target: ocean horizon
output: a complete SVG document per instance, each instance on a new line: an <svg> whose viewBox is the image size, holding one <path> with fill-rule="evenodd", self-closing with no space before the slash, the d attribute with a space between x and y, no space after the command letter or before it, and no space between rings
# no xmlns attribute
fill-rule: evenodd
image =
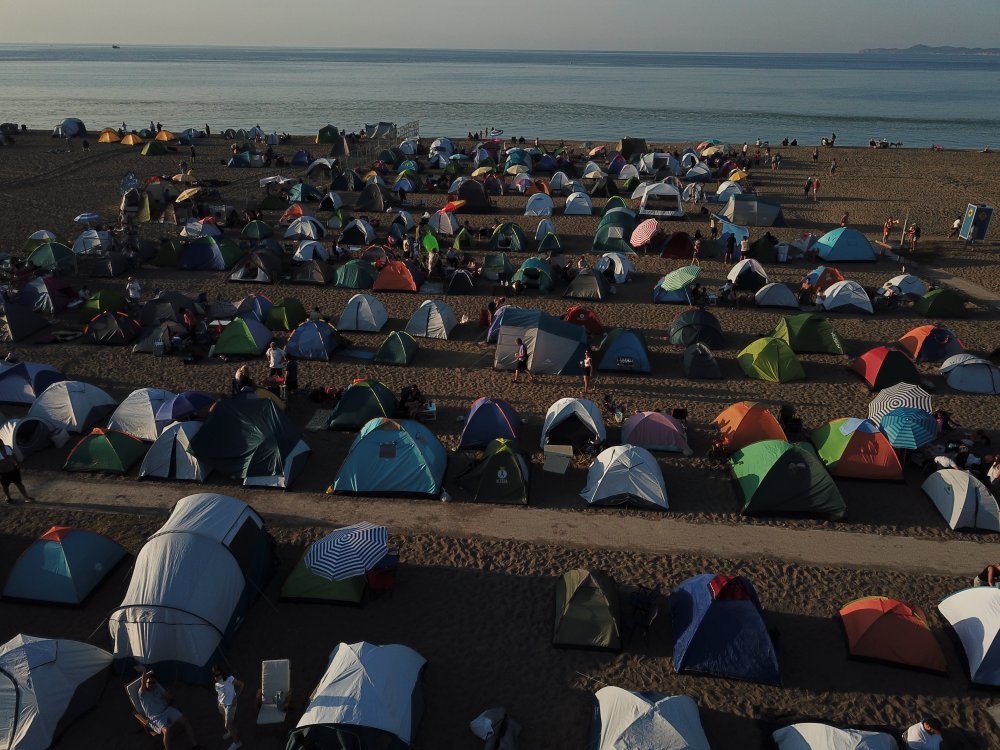
<svg viewBox="0 0 1000 750"><path fill-rule="evenodd" d="M2 44L0 48L0 119L45 130L67 117L79 117L93 130L126 122L138 128L154 119L173 129L211 125L213 130L260 125L263 129L309 135L329 123L351 131L376 121L419 122L421 136L456 135L497 127L507 135L549 139L608 140L627 135L665 143L717 138L728 141L797 139L800 145L815 145L834 132L843 145L866 145L870 139L885 139L910 147L979 149L1000 144L1000 99L990 95L1000 78L1000 56L831 53L641 52L534 50L474 50L145 45L113 47L106 45Z"/></svg>

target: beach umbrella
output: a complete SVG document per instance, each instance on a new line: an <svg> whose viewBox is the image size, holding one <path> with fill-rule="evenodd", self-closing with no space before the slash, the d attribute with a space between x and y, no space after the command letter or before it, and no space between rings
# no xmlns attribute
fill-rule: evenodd
<svg viewBox="0 0 1000 750"><path fill-rule="evenodd" d="M49 230L42 229L32 233L27 239L30 241L38 241L42 242L57 241L59 237Z"/></svg>
<svg viewBox="0 0 1000 750"><path fill-rule="evenodd" d="M529 168L525 165L521 164L516 164L507 168L506 173L511 175L515 175L530 172Z"/></svg>
<svg viewBox="0 0 1000 750"><path fill-rule="evenodd" d="M590 150L588 154L589 157L593 157L605 153L607 149L606 145L598 145Z"/></svg>
<svg viewBox="0 0 1000 750"><path fill-rule="evenodd" d="M493 172L495 168L488 166L484 166L478 168L472 172L472 177L479 177Z"/></svg>
<svg viewBox="0 0 1000 750"><path fill-rule="evenodd" d="M928 412L918 408L899 407L892 410L882 416L880 426L881 430L886 436L892 446L896 448L915 450L933 441L937 435L938 428L936 419Z"/></svg>
<svg viewBox="0 0 1000 750"><path fill-rule="evenodd" d="M185 173L179 173L172 176L170 181L177 183L193 184L197 182L196 178L191 170L189 170Z"/></svg>
<svg viewBox="0 0 1000 750"><path fill-rule="evenodd" d="M656 219L651 218L641 222L633 231L630 240L630 245L635 248L640 247L648 243L656 232L658 227Z"/></svg>
<svg viewBox="0 0 1000 750"><path fill-rule="evenodd" d="M84 212L74 218L74 223L92 223L100 221L100 215L95 212Z"/></svg>
<svg viewBox="0 0 1000 750"><path fill-rule="evenodd" d="M734 170L729 176L728 180L736 182L743 180L749 177L749 173L743 170Z"/></svg>
<svg viewBox="0 0 1000 750"><path fill-rule="evenodd" d="M180 193L174 202L180 203L189 200L197 195L201 192L201 188L189 188Z"/></svg>
<svg viewBox="0 0 1000 750"><path fill-rule="evenodd" d="M697 146L697 150L702 151L700 150L706 149L713 146L721 145L722 142L715 138L703 141Z"/></svg>
<svg viewBox="0 0 1000 750"><path fill-rule="evenodd" d="M181 420L210 406L216 399L212 394L202 391L183 391L162 402L155 415L155 420L159 422L169 422Z"/></svg>
<svg viewBox="0 0 1000 750"><path fill-rule="evenodd" d="M868 411L870 419L880 425L882 417L895 409L902 407L923 410L929 414L933 412L932 396L919 386L908 383L902 382L882 390L870 403Z"/></svg>
<svg viewBox="0 0 1000 750"><path fill-rule="evenodd" d="M443 213L448 213L453 212L464 206L467 202L464 200L455 200L447 203L440 211Z"/></svg>
<svg viewBox="0 0 1000 750"><path fill-rule="evenodd" d="M678 291L687 288L701 273L701 267L697 266L686 266L675 270L665 276L659 283L659 287L666 291Z"/></svg>
<svg viewBox="0 0 1000 750"><path fill-rule="evenodd" d="M699 152L701 157L709 157L718 154L722 153L722 149L717 146L711 146Z"/></svg>
<svg viewBox="0 0 1000 750"><path fill-rule="evenodd" d="M342 580L363 574L377 564L388 552L388 535L385 527L366 522L361 522L356 524L335 530L312 545L307 552L305 559L306 567L315 574L331 580Z"/></svg>

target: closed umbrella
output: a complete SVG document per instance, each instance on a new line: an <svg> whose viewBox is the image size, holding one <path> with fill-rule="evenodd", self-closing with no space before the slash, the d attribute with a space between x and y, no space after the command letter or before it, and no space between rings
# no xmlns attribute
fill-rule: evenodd
<svg viewBox="0 0 1000 750"><path fill-rule="evenodd" d="M933 403L931 395L919 386L908 383L899 383L891 387L882 390L869 405L869 418L881 426L881 418L896 408L904 407L923 410L929 414L933 412Z"/></svg>
<svg viewBox="0 0 1000 750"><path fill-rule="evenodd" d="M929 413L921 409L904 407L899 407L890 411L881 418L881 429L893 447L911 450L915 450L933 441L937 435L938 428L936 419Z"/></svg>
<svg viewBox="0 0 1000 750"><path fill-rule="evenodd" d="M202 391L183 391L164 401L158 409L155 416L156 421L179 421L208 407L216 400L212 394Z"/></svg>
<svg viewBox="0 0 1000 750"><path fill-rule="evenodd" d="M363 574L375 566L388 552L388 535L385 527L366 522L362 522L335 530L311 546L305 557L305 564L313 573L331 580L342 580Z"/></svg>
<svg viewBox="0 0 1000 750"><path fill-rule="evenodd" d="M658 227L656 219L649 218L643 221L633 230L630 240L630 246L637 248L647 244L656 232Z"/></svg>

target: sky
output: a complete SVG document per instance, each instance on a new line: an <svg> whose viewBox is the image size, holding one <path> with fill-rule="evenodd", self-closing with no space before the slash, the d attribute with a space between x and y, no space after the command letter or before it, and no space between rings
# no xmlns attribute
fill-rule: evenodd
<svg viewBox="0 0 1000 750"><path fill-rule="evenodd" d="M173 0L163 4L110 0L84 4L76 0L46 0L40 7L31 2L4 3L4 22L0 32L0 43L61 43L342 47L648 51L707 52L852 52L871 47L907 47L914 44L990 47L1000 46L1000 2L996 0L955 0L946 3L921 0L611 0L355 0L351 2L324 0Z"/></svg>

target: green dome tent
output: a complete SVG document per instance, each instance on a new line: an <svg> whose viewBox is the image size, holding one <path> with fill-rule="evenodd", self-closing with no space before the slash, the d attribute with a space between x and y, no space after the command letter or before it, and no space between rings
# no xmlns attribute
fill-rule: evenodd
<svg viewBox="0 0 1000 750"><path fill-rule="evenodd" d="M319 130L315 139L315 143L320 144L332 144L337 142L340 136L339 129L331 124L329 124Z"/></svg>
<svg viewBox="0 0 1000 750"><path fill-rule="evenodd" d="M407 365L411 362L418 348L418 344L412 335L405 331L392 331L381 343L375 353L373 361L380 364Z"/></svg>
<svg viewBox="0 0 1000 750"><path fill-rule="evenodd" d="M280 596L281 600L304 602L315 602L356 605L361 604L366 587L366 577L362 575L354 576L341 580L332 580L311 571L304 561L309 551L308 547L282 586Z"/></svg>
<svg viewBox="0 0 1000 750"><path fill-rule="evenodd" d="M754 379L779 383L805 379L805 374L801 364L790 347L779 338L765 337L756 340L741 351L737 357L738 362L746 375Z"/></svg>
<svg viewBox="0 0 1000 750"><path fill-rule="evenodd" d="M46 242L37 246L28 257L28 262L35 267L49 271L57 275L71 275L77 273L77 256L70 248L63 244L56 242Z"/></svg>
<svg viewBox="0 0 1000 750"><path fill-rule="evenodd" d="M90 472L102 472L126 474L145 454L149 446L139 439L118 431L95 428L91 433L83 437L70 453L63 467L67 471Z"/></svg>
<svg viewBox="0 0 1000 750"><path fill-rule="evenodd" d="M674 345L689 346L693 344L702 343L711 348L718 348L723 346L724 340L721 325L714 315L704 310L695 309L686 311L675 318L669 329L669 342Z"/></svg>
<svg viewBox="0 0 1000 750"><path fill-rule="evenodd" d="M283 297L277 300L269 312L266 324L272 330L278 330L289 331L294 329L308 317L303 304L296 298Z"/></svg>
<svg viewBox="0 0 1000 750"><path fill-rule="evenodd" d="M509 259L506 253L500 253L498 254L487 254L484 258L481 272L484 277L490 280L496 281L502 276L509 280L517 268Z"/></svg>
<svg viewBox="0 0 1000 750"><path fill-rule="evenodd" d="M798 515L825 518L831 520L845 520L847 513L847 507L835 483L809 443L790 444L781 440L763 440L750 444L730 457L732 472L743 496L742 513L746 515Z"/></svg>
<svg viewBox="0 0 1000 750"><path fill-rule="evenodd" d="M555 281L555 274L551 265L542 258L533 257L525 260L511 278L511 282L518 282L527 287L536 287L543 294L548 293L553 288Z"/></svg>
<svg viewBox="0 0 1000 750"><path fill-rule="evenodd" d="M522 228L517 224L509 222L498 225L494 230L489 241L488 248L496 250L498 249L516 251L528 251L528 237Z"/></svg>
<svg viewBox="0 0 1000 750"><path fill-rule="evenodd" d="M184 246L182 241L176 238L173 238L162 241L152 262L153 265L164 268L172 268L176 267L181 256Z"/></svg>
<svg viewBox="0 0 1000 750"><path fill-rule="evenodd" d="M840 354L845 354L842 342L830 322L826 319L810 313L802 313L796 315L786 316L781 319L775 327L770 336L781 340L788 344L794 353L817 353Z"/></svg>
<svg viewBox="0 0 1000 750"><path fill-rule="evenodd" d="M949 289L936 289L928 292L914 303L914 308L917 313L925 317L941 318L952 317L968 317L964 301L960 295Z"/></svg>
<svg viewBox="0 0 1000 750"><path fill-rule="evenodd" d="M456 478L458 485L470 494L475 502L483 502L528 505L529 468L517 441L502 438L491 440L478 458Z"/></svg>
<svg viewBox="0 0 1000 750"><path fill-rule="evenodd" d="M331 414L327 426L333 430L358 430L370 420L379 417L393 417L396 409L396 399L392 392L382 383L372 378L353 383L344 393Z"/></svg>
<svg viewBox="0 0 1000 750"><path fill-rule="evenodd" d="M103 312L117 313L129 311L129 305L124 296L118 292L110 290L102 290L93 294L85 301L80 310L80 319L84 322L90 321L93 317Z"/></svg>
<svg viewBox="0 0 1000 750"><path fill-rule="evenodd" d="M556 608L553 645L557 647L610 650L617 651L622 647L621 619L619 597L615 582L606 572L575 569L567 572L557 580L555 594Z"/></svg>
<svg viewBox="0 0 1000 750"><path fill-rule="evenodd" d="M374 265L367 260L355 259L337 268L334 278L334 286L342 288L357 289L369 289L373 286L377 273Z"/></svg>
<svg viewBox="0 0 1000 750"><path fill-rule="evenodd" d="M257 356L263 353L273 337L270 330L261 323L253 319L237 318L227 325L219 337L214 349L214 355L228 355Z"/></svg>

